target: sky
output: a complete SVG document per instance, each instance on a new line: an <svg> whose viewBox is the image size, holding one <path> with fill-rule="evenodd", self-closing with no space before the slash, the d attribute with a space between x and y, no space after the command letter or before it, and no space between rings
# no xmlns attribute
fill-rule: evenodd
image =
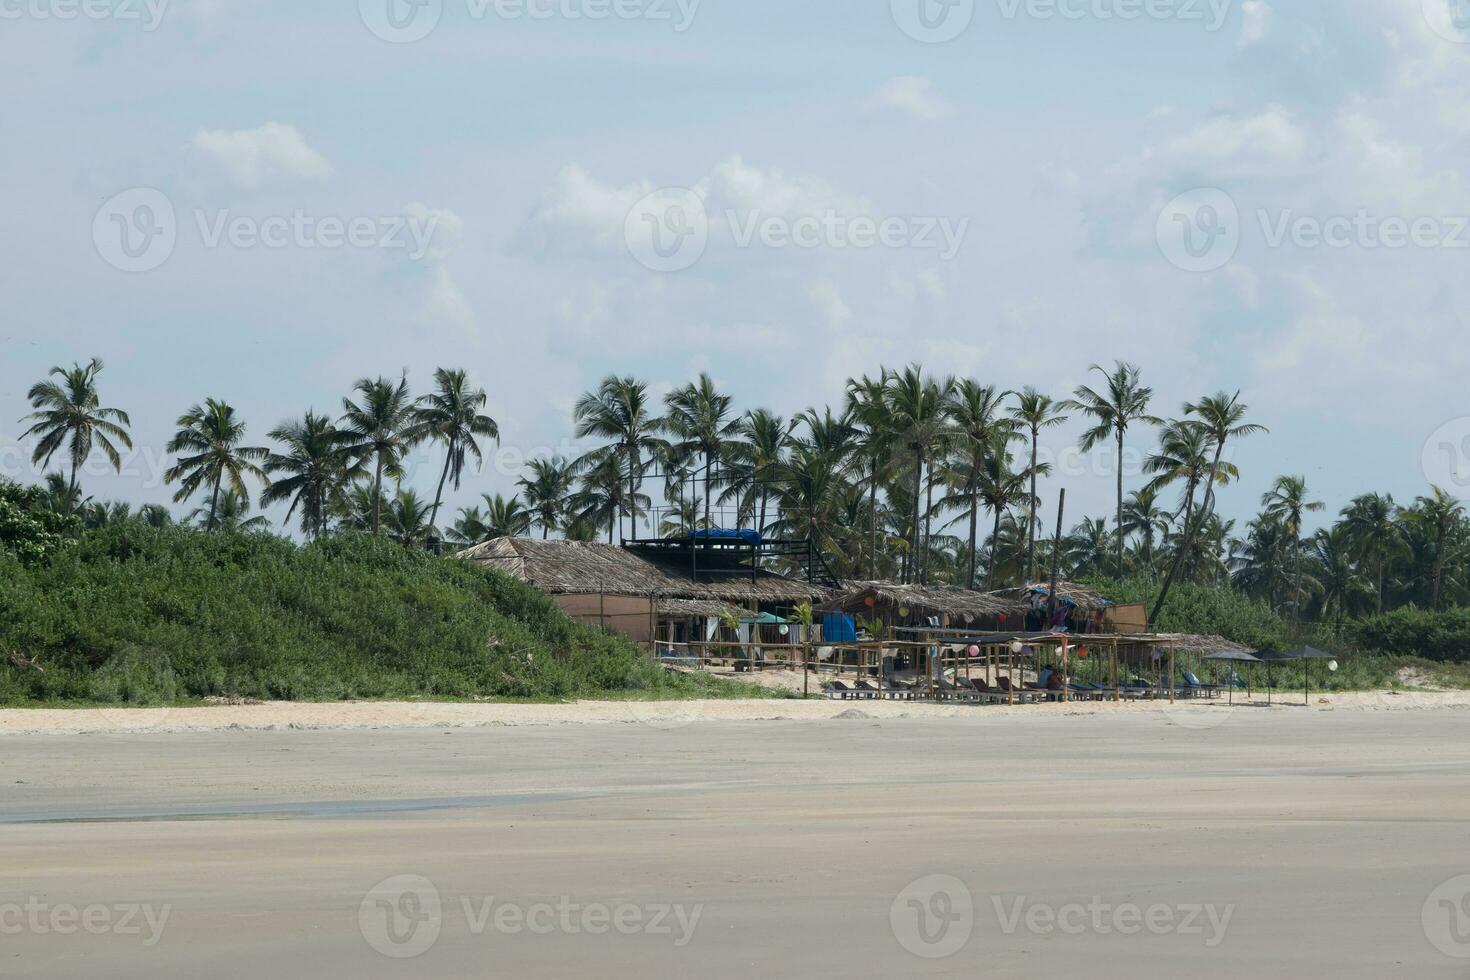
<svg viewBox="0 0 1470 980"><path fill-rule="evenodd" d="M745 408L790 413L841 400L846 378L912 362L1013 390L1030 384L1061 398L1119 358L1138 364L1163 416L1208 393L1237 390L1269 434L1244 441L1233 455L1243 477L1220 498L1225 516L1248 519L1277 475L1303 474L1330 514L1369 489L1410 502L1433 482L1470 496L1470 399L1465 392L1470 240L1470 0L553 0L0 0L0 187L8 229L0 238L0 476L35 480L22 434L26 390L53 366L101 357L103 402L129 411L137 447L118 476L96 459L84 473L94 497L166 503L166 444L178 415L208 396L228 401L247 419L253 441L308 408L335 413L357 378L406 372L421 392L437 366L463 367L486 389L503 437L485 467L449 498L452 509L513 489L527 457L576 453L570 413L577 396L611 373L637 375L662 394L706 371ZM1111 511L1114 466L1105 454L1077 455L1078 421L1046 436L1046 454L1059 463L1042 496L1069 489L1069 522ZM409 481L432 495L437 459L420 451ZM1130 436L1129 486L1155 435L1145 427Z"/></svg>

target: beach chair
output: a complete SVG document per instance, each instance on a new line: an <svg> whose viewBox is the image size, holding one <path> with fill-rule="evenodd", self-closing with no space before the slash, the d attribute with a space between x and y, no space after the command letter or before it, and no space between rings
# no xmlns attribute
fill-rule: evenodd
<svg viewBox="0 0 1470 980"><path fill-rule="evenodd" d="M1191 697L1217 698L1221 690L1220 685L1203 684L1195 674L1188 672L1183 673L1184 683L1181 688Z"/></svg>
<svg viewBox="0 0 1470 980"><path fill-rule="evenodd" d="M982 703L1004 703L1009 699L1005 693L990 687L986 681L979 679L972 678L970 679L961 679L962 685L967 684L973 693L976 700Z"/></svg>
<svg viewBox="0 0 1470 980"><path fill-rule="evenodd" d="M828 699L853 700L860 696L858 692L841 681L831 681L822 689Z"/></svg>

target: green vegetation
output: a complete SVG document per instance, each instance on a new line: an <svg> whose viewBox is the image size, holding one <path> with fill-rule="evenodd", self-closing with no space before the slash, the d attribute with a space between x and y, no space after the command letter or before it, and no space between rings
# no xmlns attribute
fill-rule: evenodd
<svg viewBox="0 0 1470 980"><path fill-rule="evenodd" d="M463 699L482 697L540 699L591 696L642 698L760 696L758 689L666 672L633 645L566 619L543 594L506 576L363 535L330 536L304 546L263 534L152 527L134 519L82 535L75 543L31 562L0 548L0 665L0 704L166 704L212 696L302 700L406 698ZM13 651L41 668L11 662Z"/></svg>

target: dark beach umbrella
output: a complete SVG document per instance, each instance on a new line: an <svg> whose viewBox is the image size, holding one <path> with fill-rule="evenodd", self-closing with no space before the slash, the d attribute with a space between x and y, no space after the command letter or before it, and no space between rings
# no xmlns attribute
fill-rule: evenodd
<svg viewBox="0 0 1470 980"><path fill-rule="evenodd" d="M1247 663L1262 663L1261 658L1248 651L1222 650L1205 656L1201 659L1206 661ZM1234 684L1233 679L1228 689L1229 697L1229 703L1233 705L1233 698Z"/></svg>

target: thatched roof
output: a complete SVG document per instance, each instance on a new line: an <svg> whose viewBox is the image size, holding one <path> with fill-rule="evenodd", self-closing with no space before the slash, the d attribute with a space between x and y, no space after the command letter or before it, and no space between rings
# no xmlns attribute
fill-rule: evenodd
<svg viewBox="0 0 1470 980"><path fill-rule="evenodd" d="M1195 655L1204 655L1221 652L1255 652L1248 646L1214 635L1170 634L1155 634L1156 640L1166 649L1171 648L1179 653Z"/></svg>
<svg viewBox="0 0 1470 980"><path fill-rule="evenodd" d="M456 556L505 572L550 594L575 595L607 594L668 599L687 599L728 603L765 603L794 605L809 601L821 602L829 594L824 588L762 570L753 578L747 574L694 579L687 565L643 557L613 544L501 537L469 549Z"/></svg>
<svg viewBox="0 0 1470 980"><path fill-rule="evenodd" d="M748 610L721 601L689 599L666 598L657 600L657 613L660 618L667 619L694 618L724 618L730 615L740 618L750 615Z"/></svg>
<svg viewBox="0 0 1470 980"><path fill-rule="evenodd" d="M1072 602L1077 608L1087 611L1103 609L1113 604L1099 592L1094 589L1075 583L1059 582L1057 586L1057 598ZM1050 583L1033 583L1023 587L1000 590L990 594L1000 599L1027 604L1033 595L1050 595Z"/></svg>
<svg viewBox="0 0 1470 980"><path fill-rule="evenodd" d="M827 604L827 608L861 612L870 597L874 600L874 607L908 608L911 616L929 616L948 615L954 620L970 622L983 618L1024 614L1026 607L1024 603L990 594L942 585L921 586L880 581L846 583L843 591Z"/></svg>

